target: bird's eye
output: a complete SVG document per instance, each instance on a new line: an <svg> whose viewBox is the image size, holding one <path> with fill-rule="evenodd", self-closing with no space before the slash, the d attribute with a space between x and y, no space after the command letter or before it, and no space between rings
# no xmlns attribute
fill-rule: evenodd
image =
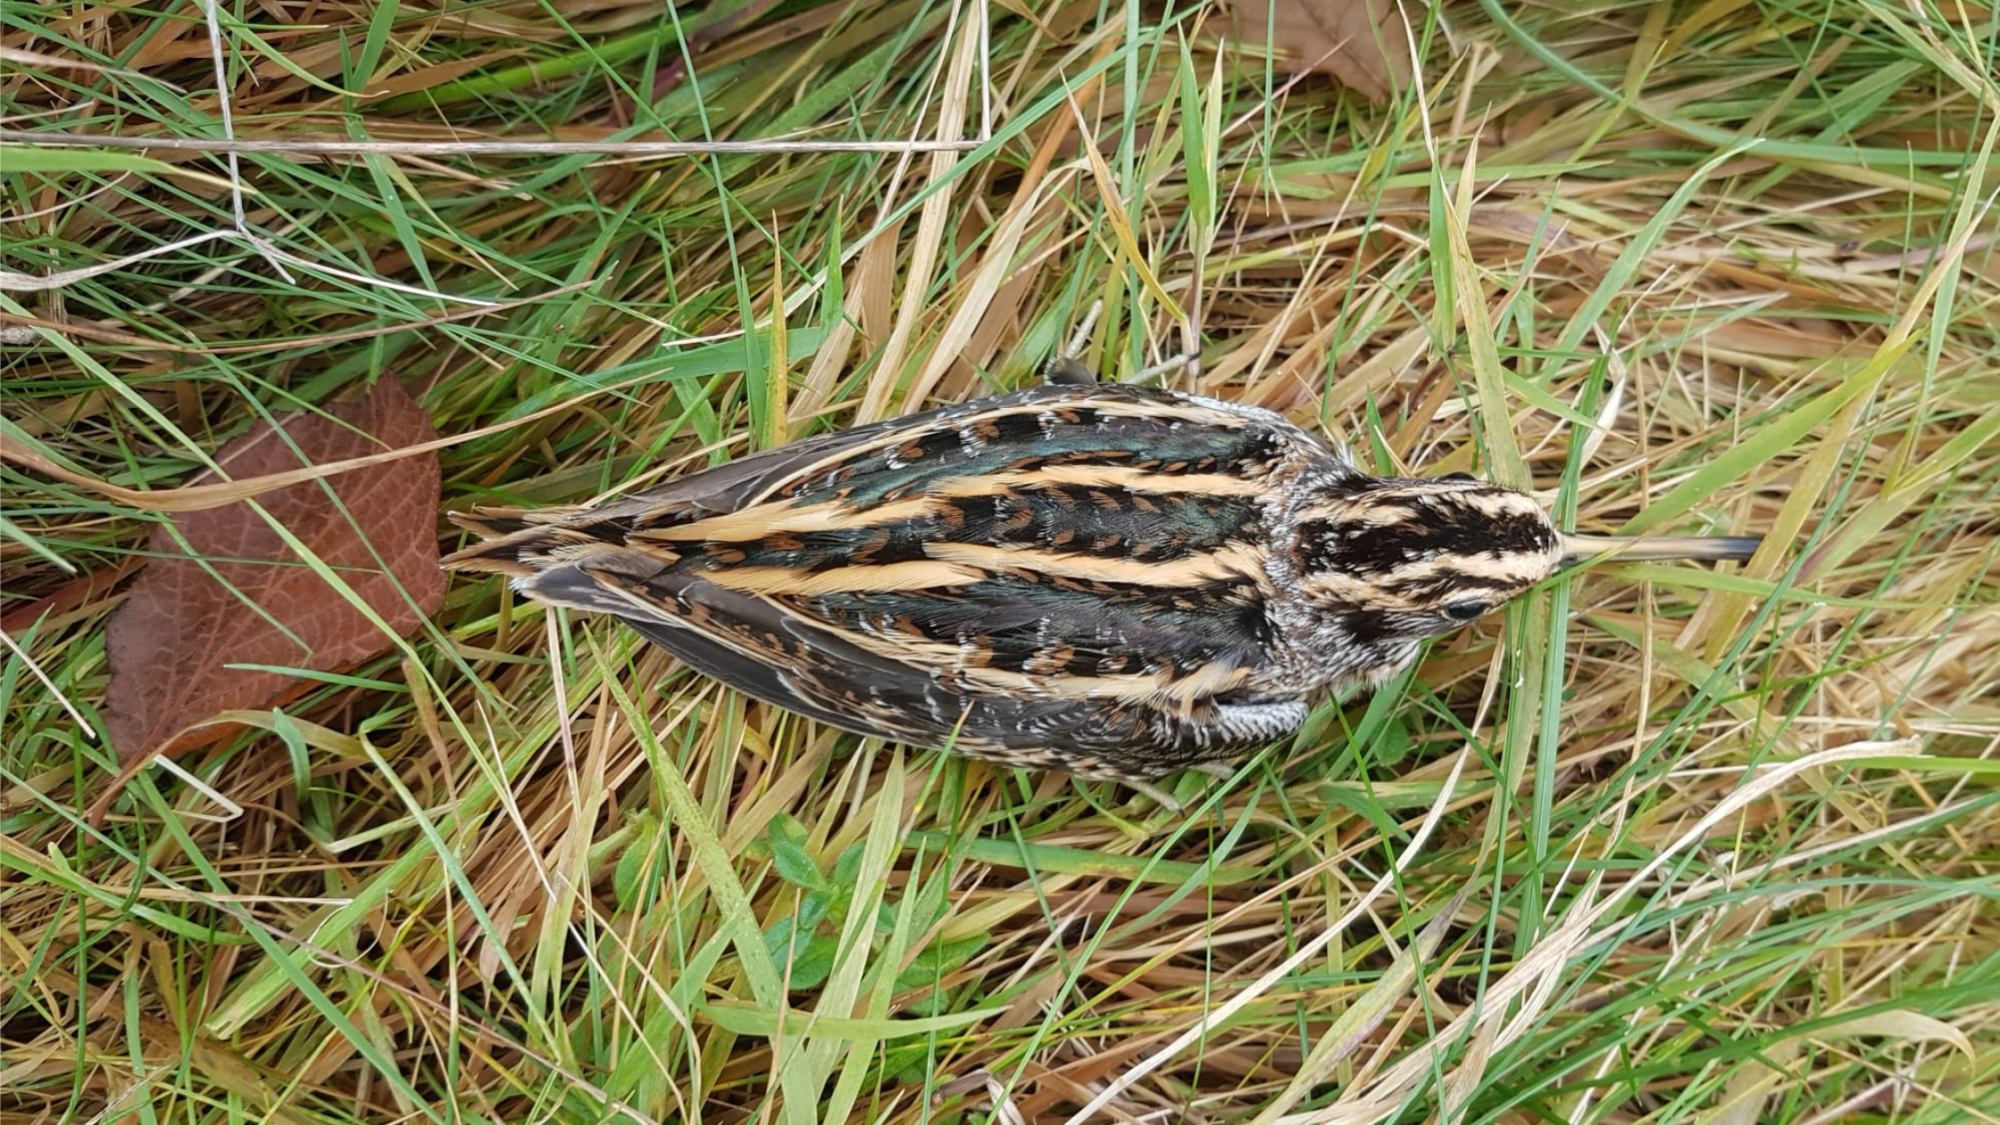
<svg viewBox="0 0 2000 1125"><path fill-rule="evenodd" d="M1440 479L1450 481L1475 482L1477 478L1470 473L1462 472L1455 472L1443 475Z"/></svg>
<svg viewBox="0 0 2000 1125"><path fill-rule="evenodd" d="M1459 621L1470 621L1479 617L1488 611L1491 607L1485 603L1479 602L1460 602L1443 607L1443 611L1447 616Z"/></svg>

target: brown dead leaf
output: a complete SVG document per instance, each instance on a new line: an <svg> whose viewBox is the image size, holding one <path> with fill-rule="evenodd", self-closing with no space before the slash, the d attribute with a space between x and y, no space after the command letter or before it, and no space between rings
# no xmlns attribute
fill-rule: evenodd
<svg viewBox="0 0 2000 1125"><path fill-rule="evenodd" d="M1411 80L1410 35L1396 0L1231 0L1231 37L1252 46L1267 47L1300 67L1328 74L1347 86L1378 102Z"/></svg>
<svg viewBox="0 0 2000 1125"><path fill-rule="evenodd" d="M175 756L214 740L225 731L198 725L224 710L269 706L299 686L295 676L226 666L248 664L326 670L355 665L389 648L392 640L287 546L276 529L244 501L172 517L187 549L163 526L151 538L152 560L107 625L107 727L125 779L157 755ZM441 606L446 580L438 565L436 525L441 474L435 452L387 462L266 492L255 501L332 570L400 636ZM231 478L240 479L347 460L436 438L429 418L394 378L384 377L360 403L281 418L286 442L267 424L225 444L215 458Z"/></svg>

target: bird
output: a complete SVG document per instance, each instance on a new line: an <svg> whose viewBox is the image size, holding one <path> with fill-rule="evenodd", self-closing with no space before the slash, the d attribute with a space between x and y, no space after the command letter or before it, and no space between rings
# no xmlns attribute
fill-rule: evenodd
<svg viewBox="0 0 2000 1125"><path fill-rule="evenodd" d="M1152 783L1183 769L1227 776L1240 758L1298 731L1314 703L1337 690L1381 685L1414 662L1426 640L1458 630L1575 563L1613 554L1632 560L1743 560L1757 550L1757 537L1624 538L1563 533L1530 495L1464 474L1389 478L1362 472L1341 449L1272 411L1211 396L1126 382L1098 383L1070 346L1044 366L1042 384L799 440L593 506L451 512L448 518L480 538L442 561L453 572L505 574L519 593L545 604L612 616L698 672L762 701L849 732L1009 765L1122 783L1173 808L1177 803Z"/></svg>

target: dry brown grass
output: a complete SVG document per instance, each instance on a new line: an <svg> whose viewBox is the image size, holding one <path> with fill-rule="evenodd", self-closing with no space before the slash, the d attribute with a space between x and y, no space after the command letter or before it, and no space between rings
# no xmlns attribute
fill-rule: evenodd
<svg viewBox="0 0 2000 1125"><path fill-rule="evenodd" d="M1105 369L1136 370L1202 328L1201 388L1320 424L1371 466L1516 475L1583 526L1770 535L1741 571L1605 566L1437 646L1407 687L1337 703L1226 786L1183 780L1184 816L1107 787L866 745L722 691L602 621L552 619L491 582L460 582L415 653L356 670L189 767L241 814L162 773L143 777L102 832L79 822L110 761L65 709L94 720L105 677L101 627L154 517L86 490L6 467L6 773L0 807L0 1105L31 1120L535 1121L1060 1119L1101 1098L1101 1121L1937 1121L2000 1117L2000 804L1992 794L2000 736L2000 254L1995 251L1995 9L1951 4L1449 6L1423 57L1424 90L1379 107L1218 46L1202 11L997 6L991 53L1000 139L974 154L684 159L245 157L249 223L291 254L363 276L273 267L222 241L2 304L8 325L5 436L125 488L170 488L258 411L333 400L373 377L403 378L448 434L530 419L445 452L446 499L576 500L827 427L1019 383L1095 295L1108 300ZM651 109L681 137L720 136L892 137L976 129L975 73L941 6L791 4L701 26L695 82L640 53L593 64L576 45L653 31L657 6L527 3L415 11L346 5L268 3L240 11L271 54L232 31L238 134L345 136L344 111L372 138L610 137ZM69 127L195 135L216 110L199 13L84 7L21 14L0 43L150 77L11 65L7 109ZM7 269L67 270L228 224L227 191L183 176L8 173ZM545 80L430 107L442 81L534 59ZM365 278L512 304L484 315ZM787 919L819 908L825 919L786 956Z"/></svg>

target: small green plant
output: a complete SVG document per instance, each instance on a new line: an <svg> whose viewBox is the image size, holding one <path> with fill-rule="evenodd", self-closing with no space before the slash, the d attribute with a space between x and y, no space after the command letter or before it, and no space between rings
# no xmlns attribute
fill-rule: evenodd
<svg viewBox="0 0 2000 1125"><path fill-rule="evenodd" d="M774 873L797 892L795 910L764 929L765 944L774 961L785 971L788 985L795 992L819 987L836 963L840 930L853 901L863 858L863 845L857 842L842 850L830 871L823 868L807 847L808 831L795 817L782 814L774 818L761 842L768 852ZM931 987L982 949L987 941L982 935L946 942L932 942L919 950L895 980L899 991ZM944 916L944 903L940 894L925 894L913 919L913 931L924 934ZM873 935L884 938L898 926L898 900L886 897L876 905ZM935 1014L942 999L934 995L930 1001L914 1000L910 1010L923 1014Z"/></svg>

